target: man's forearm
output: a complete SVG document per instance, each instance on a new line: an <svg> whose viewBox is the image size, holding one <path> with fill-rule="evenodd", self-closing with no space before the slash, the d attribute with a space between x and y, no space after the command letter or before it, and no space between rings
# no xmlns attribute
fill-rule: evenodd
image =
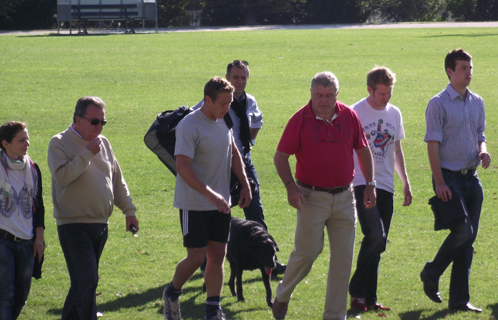
<svg viewBox="0 0 498 320"><path fill-rule="evenodd" d="M274 158L274 164L277 170L277 172L282 181L285 185L286 187L294 181L290 167L288 159L289 155L279 151L276 151Z"/></svg>
<svg viewBox="0 0 498 320"><path fill-rule="evenodd" d="M432 174L434 178L435 184L438 185L444 184L444 179L442 175L441 165L440 161L439 152L439 142L437 141L428 141L427 144L428 156Z"/></svg>

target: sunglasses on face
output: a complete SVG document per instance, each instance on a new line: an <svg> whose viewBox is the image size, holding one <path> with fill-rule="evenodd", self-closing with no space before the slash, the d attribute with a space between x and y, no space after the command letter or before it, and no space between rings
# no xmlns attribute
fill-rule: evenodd
<svg viewBox="0 0 498 320"><path fill-rule="evenodd" d="M95 119L97 118L91 119L90 119L84 116L79 116L81 117L88 120L92 126L96 126L100 123L103 126L105 126L107 122L107 120L103 119L104 120Z"/></svg>
<svg viewBox="0 0 498 320"><path fill-rule="evenodd" d="M233 65L238 66L242 64L242 65L247 66L250 64L246 61L242 60L233 60L232 63Z"/></svg>

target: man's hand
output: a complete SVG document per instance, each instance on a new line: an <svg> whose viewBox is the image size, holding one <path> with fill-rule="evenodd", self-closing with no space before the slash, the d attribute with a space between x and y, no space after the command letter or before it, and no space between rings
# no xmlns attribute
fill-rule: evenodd
<svg viewBox="0 0 498 320"><path fill-rule="evenodd" d="M130 227L131 225L135 226L136 229L139 230L139 225L138 221L135 216L126 216L126 231L130 231Z"/></svg>
<svg viewBox="0 0 498 320"><path fill-rule="evenodd" d="M89 141L86 147L86 148L90 151L95 155L100 152L101 139L98 137L94 139L90 141Z"/></svg>
<svg viewBox="0 0 498 320"><path fill-rule="evenodd" d="M489 166L491 162L491 157L489 153L487 152L480 152L479 154L479 158L481 162L483 169L487 169Z"/></svg>
<svg viewBox="0 0 498 320"><path fill-rule="evenodd" d="M215 192L209 188L210 192L207 196L208 201L212 203L216 206L218 211L226 214L230 213L230 207L224 198L219 194ZM240 192L242 193L243 188Z"/></svg>
<svg viewBox="0 0 498 320"><path fill-rule="evenodd" d="M365 186L363 203L366 209L370 209L375 207L376 203L376 194L375 187L370 185Z"/></svg>
<svg viewBox="0 0 498 320"><path fill-rule="evenodd" d="M238 204L240 208L247 208L249 205L252 199L252 195L251 191L249 187L242 187L240 193L239 201Z"/></svg>
<svg viewBox="0 0 498 320"><path fill-rule="evenodd" d="M438 184L435 189L437 197L443 201L446 202L452 199L452 194L450 188L444 183L442 184Z"/></svg>
<svg viewBox="0 0 498 320"><path fill-rule="evenodd" d="M292 183L287 189L288 201L291 206L297 209L301 209L301 207L300 202L305 203L305 199L304 196L301 191L293 181Z"/></svg>
<svg viewBox="0 0 498 320"><path fill-rule="evenodd" d="M406 184L403 189L404 199L403 206L409 206L412 202L412 194L411 189L409 184Z"/></svg>

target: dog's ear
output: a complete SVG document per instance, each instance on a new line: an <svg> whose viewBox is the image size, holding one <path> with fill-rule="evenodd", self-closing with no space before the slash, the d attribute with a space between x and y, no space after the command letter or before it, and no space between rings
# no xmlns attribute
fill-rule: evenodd
<svg viewBox="0 0 498 320"><path fill-rule="evenodd" d="M279 252L280 251L277 243L273 237L269 234L269 237L273 242L274 243L276 252Z"/></svg>

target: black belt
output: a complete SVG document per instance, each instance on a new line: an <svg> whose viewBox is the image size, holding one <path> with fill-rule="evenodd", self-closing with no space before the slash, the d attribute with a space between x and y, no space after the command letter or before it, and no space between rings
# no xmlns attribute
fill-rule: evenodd
<svg viewBox="0 0 498 320"><path fill-rule="evenodd" d="M16 242L20 242L27 239L23 239L16 236L4 230L0 229L0 239L2 239Z"/></svg>
<svg viewBox="0 0 498 320"><path fill-rule="evenodd" d="M302 187L316 191L326 192L334 195L340 193L349 189L350 187L350 185L342 186L343 187L328 188L324 188L308 185L298 180L297 179L296 184Z"/></svg>
<svg viewBox="0 0 498 320"><path fill-rule="evenodd" d="M458 174L467 175L467 174L471 174L473 175L476 170L475 168L469 169L456 170L456 171L451 170L443 168L442 167L442 171L450 172Z"/></svg>

